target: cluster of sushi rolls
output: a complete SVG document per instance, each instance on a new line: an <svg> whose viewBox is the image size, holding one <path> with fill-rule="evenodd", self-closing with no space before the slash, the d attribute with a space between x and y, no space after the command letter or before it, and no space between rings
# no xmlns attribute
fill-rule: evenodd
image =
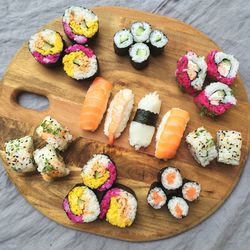
<svg viewBox="0 0 250 250"><path fill-rule="evenodd" d="M63 208L68 217L72 222L81 224L95 221L98 217L100 213L100 205L96 195L91 189L86 186L82 184L77 184L72 188L64 199L63 202Z"/></svg>
<svg viewBox="0 0 250 250"><path fill-rule="evenodd" d="M186 141L188 145L189 149L191 153L195 159L201 166L205 167L213 160L217 157L218 153L216 147L216 145L211 134L203 127L200 127L195 130L189 133L186 137Z"/></svg>
<svg viewBox="0 0 250 250"><path fill-rule="evenodd" d="M63 158L58 154L56 150L52 145L48 144L43 147L44 148L38 149L37 148L34 152L34 156L35 164L36 162L38 169L37 167L38 172L40 172L44 180L49 182L56 178L63 177L69 175L70 171L65 165Z"/></svg>
<svg viewBox="0 0 250 250"><path fill-rule="evenodd" d="M68 144L72 141L72 136L67 128L61 125L58 121L53 118L49 116L46 116L38 127L36 128L36 132L38 136L56 149L63 151L67 148Z"/></svg>
<svg viewBox="0 0 250 250"><path fill-rule="evenodd" d="M232 55L217 51L218 50L214 50L210 51L206 59L207 65L207 72L209 77L225 84L229 85L233 84L237 74L239 66L239 63L237 59Z"/></svg>
<svg viewBox="0 0 250 250"><path fill-rule="evenodd" d="M65 54L62 61L63 62L64 70L68 76L74 79L78 80L82 80L89 79L97 75L99 66L98 65L98 61L96 56L93 51L89 48L82 45L76 44L65 49Z"/></svg>
<svg viewBox="0 0 250 250"><path fill-rule="evenodd" d="M143 43L136 43L132 45L129 50L130 61L133 67L139 70L143 69L144 68L148 65L149 61L150 54L150 50L147 44Z"/></svg>
<svg viewBox="0 0 250 250"><path fill-rule="evenodd" d="M193 95L202 90L204 82L206 77L207 69L207 65L203 56L197 56L194 52L190 51L185 55L183 56L178 60L177 64L177 68L175 74L178 82L181 88L186 92L192 95Z"/></svg>
<svg viewBox="0 0 250 250"><path fill-rule="evenodd" d="M241 133L237 131L229 130L219 130L217 133L217 137L218 155L217 159L218 161L226 164L235 165L239 165L241 154L242 140Z"/></svg>
<svg viewBox="0 0 250 250"><path fill-rule="evenodd" d="M155 56L160 55L164 50L164 49L168 42L168 38L167 37L161 30L155 29L150 33L149 42L150 50L152 55Z"/></svg>
<svg viewBox="0 0 250 250"><path fill-rule="evenodd" d="M155 130L155 128L158 116L160 111L161 105L161 101L157 92L153 92L144 96L139 102L136 113L133 120L130 125L129 132L129 142L131 146L135 147L136 151L142 147L147 147L151 143Z"/></svg>
<svg viewBox="0 0 250 250"><path fill-rule="evenodd" d="M5 152L6 160L9 166L15 171L19 173L25 173L34 172L36 169L34 162L33 155L34 148L33 147L33 140L32 136L24 136L24 137L17 139L11 140L5 143Z"/></svg>
<svg viewBox="0 0 250 250"><path fill-rule="evenodd" d="M103 220L104 219L112 225L122 228L128 227L132 225L136 217L137 211L137 199L135 193L129 188L122 185L117 185L106 192L101 201L100 206L100 213L99 218Z"/></svg>
<svg viewBox="0 0 250 250"><path fill-rule="evenodd" d="M31 36L28 43L29 50L33 56L37 61L43 65L48 66L54 66L60 64L63 55L63 51L65 46L65 43L62 37L59 32L49 29L45 29Z"/></svg>
<svg viewBox="0 0 250 250"><path fill-rule="evenodd" d="M110 158L108 155L102 154L95 154L84 166L82 170L81 177L82 175L83 182L86 186L92 189L96 189L99 191L104 191L108 189L112 186L116 179L117 173L116 167L114 163Z"/></svg>
<svg viewBox="0 0 250 250"><path fill-rule="evenodd" d="M167 199L167 197L165 191L162 186L161 183L157 182L154 182L151 186L147 195L147 202L151 207L155 209L159 209L166 205Z"/></svg>
<svg viewBox="0 0 250 250"><path fill-rule="evenodd" d="M155 157L159 159L164 159L164 160L172 158L176 155L177 150L179 146L188 122L190 118L189 114L187 111L177 108L172 108L171 110L166 113L163 117L161 122L157 130L156 137L156 142Z"/></svg>
<svg viewBox="0 0 250 250"><path fill-rule="evenodd" d="M225 111L229 109L234 105L236 105L236 99L233 94L231 89L225 84L220 82L214 82L209 84L206 88L195 97L194 100L197 105L201 110L201 114L205 114L205 115L213 117L222 115Z"/></svg>
<svg viewBox="0 0 250 250"><path fill-rule="evenodd" d="M113 40L114 48L115 53L121 56L127 55L129 50L129 48L133 43L133 37L130 31L131 30L126 29L122 29L115 33Z"/></svg>
<svg viewBox="0 0 250 250"><path fill-rule="evenodd" d="M63 26L65 33L72 42L79 44L84 44L95 37L98 32L99 28L99 22L98 18L93 11L84 7L78 6L71 6L65 10L63 17Z"/></svg>
<svg viewBox="0 0 250 250"><path fill-rule="evenodd" d="M133 108L134 100L134 95L131 89L122 89L115 95L109 106L106 117L104 127L104 134L108 137L108 141L110 145L114 145L114 140L119 137L125 128L129 119L131 113Z"/></svg>

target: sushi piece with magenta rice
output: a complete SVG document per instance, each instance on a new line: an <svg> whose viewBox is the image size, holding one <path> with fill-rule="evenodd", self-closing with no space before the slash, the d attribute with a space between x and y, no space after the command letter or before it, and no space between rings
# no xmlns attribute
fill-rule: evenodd
<svg viewBox="0 0 250 250"><path fill-rule="evenodd" d="M150 52L149 46L143 43L136 43L132 45L129 50L130 61L132 65L135 69L140 70L144 68L148 65L149 62Z"/></svg>
<svg viewBox="0 0 250 250"><path fill-rule="evenodd" d="M154 56L161 54L164 50L164 49L168 42L168 39L166 35L161 31L157 29L154 29L151 33L149 39L149 43L151 54Z"/></svg>
<svg viewBox="0 0 250 250"><path fill-rule="evenodd" d="M155 209L159 209L166 205L167 199L167 197L164 190L159 182L156 182L152 184L147 195L147 202L151 207Z"/></svg>
<svg viewBox="0 0 250 250"><path fill-rule="evenodd" d="M131 32L133 36L134 41L137 43L139 43L148 42L150 34L152 30L152 29L150 24L146 22L133 22L131 25Z"/></svg>
<svg viewBox="0 0 250 250"><path fill-rule="evenodd" d="M130 31L131 30L126 29L122 29L115 33L113 40L114 40L113 46L114 44L114 49L115 53L121 56L127 55L129 50L129 48L133 43L133 37Z"/></svg>

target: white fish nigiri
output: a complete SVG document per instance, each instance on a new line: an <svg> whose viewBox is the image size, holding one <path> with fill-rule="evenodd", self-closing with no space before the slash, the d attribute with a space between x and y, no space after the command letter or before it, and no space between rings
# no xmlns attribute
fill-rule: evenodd
<svg viewBox="0 0 250 250"><path fill-rule="evenodd" d="M124 89L122 90L121 90L116 94L111 102L107 112L107 115L105 120L104 129L104 133L108 138L110 146L111 145L113 144L115 139L119 137L125 128L129 119L133 107L134 101L134 95L131 89Z"/></svg>
<svg viewBox="0 0 250 250"><path fill-rule="evenodd" d="M129 142L131 146L135 147L136 150L140 149L140 147L147 147L151 143L155 130L156 122L160 111L161 105L161 101L157 92L153 92L144 96L140 101L134 118L130 126L129 133Z"/></svg>

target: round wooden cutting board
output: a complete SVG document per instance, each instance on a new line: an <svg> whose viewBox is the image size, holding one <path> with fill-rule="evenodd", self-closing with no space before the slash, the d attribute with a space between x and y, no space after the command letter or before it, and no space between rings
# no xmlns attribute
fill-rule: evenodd
<svg viewBox="0 0 250 250"><path fill-rule="evenodd" d="M215 120L201 116L190 95L182 93L176 83L174 74L177 60L189 50L194 50L197 54L206 56L209 51L218 47L215 43L202 33L181 21L170 18L125 8L113 7L94 7L94 12L99 16L100 24L100 31L98 37L90 46L95 51L100 63L101 75L113 83L114 87L112 92L113 96L119 89L127 87L133 90L135 97L133 116L139 100L143 96L148 92L157 91L162 101L162 107L158 123L162 117L170 108L177 107L185 109L190 113L191 119L186 130L185 134L203 125L215 136L217 130L222 129L236 130L241 132L243 139L242 154L240 165L235 167L219 164L215 162L206 168L199 167L189 152L183 139L175 159L167 162L160 161L151 156L135 151L128 145L128 127L112 148L106 145L107 140L103 134L103 122L95 133L82 132L79 127L79 116L85 94L89 86L89 82L78 82L67 77L62 68L49 69L42 66L34 60L28 50L27 43L23 45L14 58L6 71L0 90L0 134L1 156L8 175L22 195L37 209L46 216L55 221L68 227L109 237L132 241L147 241L170 237L191 228L207 218L222 204L232 191L237 183L243 170L248 155L249 135L249 109L246 92L243 83L238 76L233 86L235 95L238 100L237 106L228 111L225 115ZM138 199L138 213L135 222L130 228L122 229L114 227L106 222L98 221L85 225L74 224L68 219L62 208L62 200L71 188L77 183L81 182L80 172L83 165L91 155L99 152L107 152L116 163L118 168L118 182L127 185L135 191ZM27 176L19 175L9 169L6 163L4 153L4 141L33 133L35 128L46 115L50 115L69 128L76 139L65 153L65 160L71 170L70 176L51 183L44 182L39 174L35 174ZM172 164L181 170L184 177L197 181L203 186L200 200L190 205L190 213L184 220L177 220L171 217L165 207L158 211L149 207L146 202L146 195L151 184L156 180L157 172L163 167ZM155 28L159 28L167 34L169 41L164 53L158 57L152 57L149 66L141 71L135 70L130 64L128 57L118 57L113 50L113 34L121 28L128 27L134 20L146 20ZM24 91L35 93L47 96L49 100L49 109L42 111L31 110L19 106L16 100L18 95ZM45 26L63 33L61 17ZM154 142L147 150L148 154L153 154Z"/></svg>

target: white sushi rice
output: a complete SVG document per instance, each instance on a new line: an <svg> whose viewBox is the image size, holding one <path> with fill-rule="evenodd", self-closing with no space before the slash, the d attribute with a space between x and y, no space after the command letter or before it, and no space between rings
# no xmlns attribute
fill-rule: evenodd
<svg viewBox="0 0 250 250"><path fill-rule="evenodd" d="M220 162L227 164L234 165L239 165L241 154L242 140L241 133L236 131L224 130L225 131L221 130L217 132L217 136L218 156L217 160Z"/></svg>
<svg viewBox="0 0 250 250"><path fill-rule="evenodd" d="M186 136L186 142L188 143L189 149L196 161L204 167L206 167L211 161L217 157L217 150L212 135L203 127L201 127L190 133Z"/></svg>
<svg viewBox="0 0 250 250"><path fill-rule="evenodd" d="M183 182L182 177L180 173L177 168L171 167L167 167L163 172L161 175L161 182L164 188L168 190L173 190L178 188L181 187ZM172 174L170 173L174 173L176 176L172 183L168 183L167 178L168 174Z"/></svg>
<svg viewBox="0 0 250 250"><path fill-rule="evenodd" d="M201 191L201 185L199 183L191 181L190 181L186 183L185 183L182 188L182 194L184 199L189 201L191 202L197 199L198 199L199 196ZM190 188L194 188L196 191L196 193L192 200L189 199L187 194L187 190Z"/></svg>
<svg viewBox="0 0 250 250"><path fill-rule="evenodd" d="M126 48L132 44L133 44L133 37L129 30L125 29L123 29L119 31L115 34L114 38L114 42L118 48ZM121 43L121 36L123 36L127 37L127 40L126 40Z"/></svg>
<svg viewBox="0 0 250 250"><path fill-rule="evenodd" d="M214 83L210 83L205 89L205 94L208 98L211 104L214 105L218 105L221 103L229 103L235 105L237 101L235 97L233 96L232 91L229 86L225 84L220 82L212 82ZM218 91L224 91L225 95L224 97L219 96L214 93Z"/></svg>
<svg viewBox="0 0 250 250"><path fill-rule="evenodd" d="M150 35L150 43L154 46L158 48L162 48L163 47L168 43L168 39L164 33L162 31L158 30L153 30ZM161 39L156 39L159 38Z"/></svg>
<svg viewBox="0 0 250 250"><path fill-rule="evenodd" d="M50 144L55 148L59 150L64 151L72 140L72 136L67 128L62 126L58 121L49 116L46 116L38 127L37 126L36 132L38 136L45 140L48 144Z"/></svg>
<svg viewBox="0 0 250 250"><path fill-rule="evenodd" d="M27 136L17 139L11 140L5 143L5 154L8 165L14 170L20 173L25 173L32 172L36 170L36 168L33 162L33 140L32 136Z"/></svg>
<svg viewBox="0 0 250 250"><path fill-rule="evenodd" d="M237 59L232 55L221 52L217 52L215 55L214 59L216 64L218 64L224 60L225 59L229 60L231 64L231 67L229 72L227 76L227 78L234 77L236 76L238 71L239 65L239 63Z"/></svg>
<svg viewBox="0 0 250 250"><path fill-rule="evenodd" d="M186 201L182 198L173 196L169 201L168 204L168 208L170 212L175 218L180 219L188 215L189 207ZM182 213L181 217L178 216L175 209L177 205L182 208Z"/></svg>
<svg viewBox="0 0 250 250"><path fill-rule="evenodd" d="M131 114L134 102L134 95L132 91L133 90L127 89L122 89L124 90L120 90L115 96L111 102L107 112L107 115L105 120L104 129L104 134L107 136L109 136L109 128L112 121L112 116L113 110L117 110L118 107L114 107L115 99L119 98L123 98L127 100L127 104L126 107L119 107L124 110L123 111L122 120L121 120L117 129L114 135L115 138L118 138L121 134L125 128L129 119L130 115Z"/></svg>
<svg viewBox="0 0 250 250"><path fill-rule="evenodd" d="M152 92L146 95L139 101L138 105L138 109L140 109L152 112L156 114L159 114L161 106L161 101L157 92Z"/></svg>
<svg viewBox="0 0 250 250"><path fill-rule="evenodd" d="M133 36L135 42L144 42L148 40L151 32L152 30L150 24L146 22L134 22L133 24L132 22L131 28L131 32ZM140 27L145 30L139 35L137 33L138 29L140 29Z"/></svg>
<svg viewBox="0 0 250 250"><path fill-rule="evenodd" d="M155 209L159 209L166 204L167 198L167 197L163 190L159 187L154 187L156 188L151 189L147 197L147 201L149 205ZM153 197L153 193L156 192L162 197L162 201L161 202L156 204L154 201Z"/></svg>
<svg viewBox="0 0 250 250"><path fill-rule="evenodd" d="M137 63L140 63L146 61L150 55L150 51L148 46L146 44L142 43L136 43L132 45L129 50L129 54L132 60L133 61ZM145 53L145 55L143 56L140 55L136 52L139 50L143 50Z"/></svg>

